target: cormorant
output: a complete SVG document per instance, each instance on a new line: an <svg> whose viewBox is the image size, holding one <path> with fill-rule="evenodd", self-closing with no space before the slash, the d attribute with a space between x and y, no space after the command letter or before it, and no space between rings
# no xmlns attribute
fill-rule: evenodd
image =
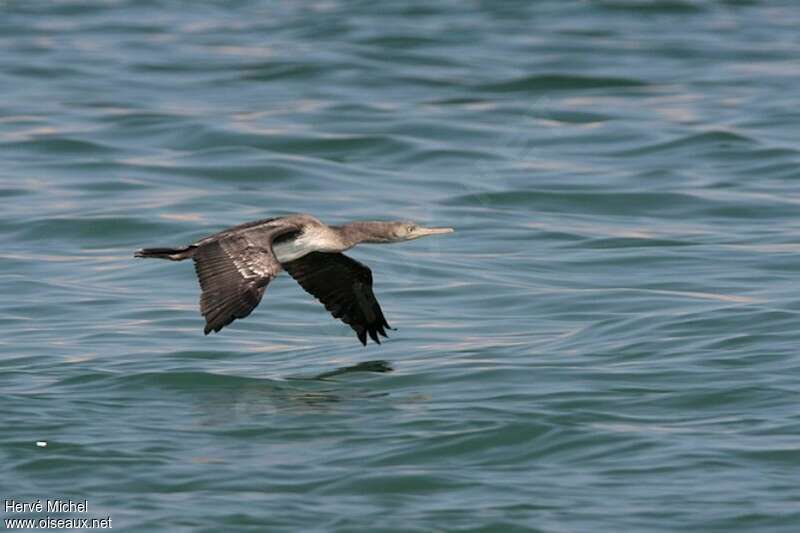
<svg viewBox="0 0 800 533"><path fill-rule="evenodd" d="M367 266L341 253L360 243L389 243L411 240L425 236L453 232L453 228L426 228L410 222L392 221L370 221L354 222L339 226L329 226L309 214L297 214L245 223L222 231L181 248L145 248L136 252L135 257L167 259L177 261L192 258L202 291L199 308L206 321L204 333L217 332L236 319L247 317L259 303L269 282L284 269L308 292L318 299L334 317L340 319L354 330L362 344L367 345L367 335L380 345L379 335L387 337L386 328L391 329L372 291L372 272Z"/></svg>

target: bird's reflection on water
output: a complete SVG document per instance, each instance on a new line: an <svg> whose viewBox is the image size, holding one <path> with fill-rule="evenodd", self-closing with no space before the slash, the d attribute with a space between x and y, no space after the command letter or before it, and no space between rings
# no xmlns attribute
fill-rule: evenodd
<svg viewBox="0 0 800 533"><path fill-rule="evenodd" d="M191 393L195 400L196 414L200 415L200 425L213 426L236 424L282 413L307 414L337 411L350 401L373 400L388 396L387 392L367 389L364 383L347 385L347 376L359 373L385 373L393 371L392 363L382 360L374 360L335 369L311 376L287 376L283 382L271 379L237 378L235 382L218 383L213 386L191 387Z"/></svg>
<svg viewBox="0 0 800 533"><path fill-rule="evenodd" d="M350 373L361 372L386 373L394 370L390 362L382 360L375 360L373 361L368 361L322 373L311 377L292 377L286 378L292 380L326 380L330 378Z"/></svg>

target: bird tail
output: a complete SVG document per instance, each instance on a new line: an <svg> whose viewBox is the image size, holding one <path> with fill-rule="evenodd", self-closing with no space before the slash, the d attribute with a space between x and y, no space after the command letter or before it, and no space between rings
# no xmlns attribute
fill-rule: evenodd
<svg viewBox="0 0 800 533"><path fill-rule="evenodd" d="M193 245L181 248L147 248L141 249L135 252L135 257L140 258L155 258L166 259L174 261L180 261L192 257L197 247Z"/></svg>

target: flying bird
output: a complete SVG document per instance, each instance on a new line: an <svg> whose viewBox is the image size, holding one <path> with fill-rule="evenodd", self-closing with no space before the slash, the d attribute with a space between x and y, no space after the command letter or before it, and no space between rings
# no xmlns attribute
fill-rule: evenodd
<svg viewBox="0 0 800 533"><path fill-rule="evenodd" d="M136 251L135 257L168 259L176 262L192 258L201 289L200 310L206 321L204 333L217 332L235 320L247 317L260 302L268 284L283 270L287 271L303 288L321 302L332 315L352 328L362 344L366 345L368 336L380 345L379 335L387 338L386 329L391 329L372 290L373 281L371 271L367 266L341 253L360 243L390 243L412 240L426 236L453 232L453 228L426 228L411 222L395 221L363 221L330 227L309 214L295 214L250 222L229 228L181 248L147 248Z"/></svg>

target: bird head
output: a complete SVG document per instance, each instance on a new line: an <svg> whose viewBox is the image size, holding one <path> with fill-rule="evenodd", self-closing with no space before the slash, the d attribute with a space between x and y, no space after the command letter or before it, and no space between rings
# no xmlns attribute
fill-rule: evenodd
<svg viewBox="0 0 800 533"><path fill-rule="evenodd" d="M393 237L390 242L398 242L412 240L431 235L443 234L455 232L453 228L446 227L430 228L424 227L413 222L406 221L388 222L390 229L390 233Z"/></svg>

